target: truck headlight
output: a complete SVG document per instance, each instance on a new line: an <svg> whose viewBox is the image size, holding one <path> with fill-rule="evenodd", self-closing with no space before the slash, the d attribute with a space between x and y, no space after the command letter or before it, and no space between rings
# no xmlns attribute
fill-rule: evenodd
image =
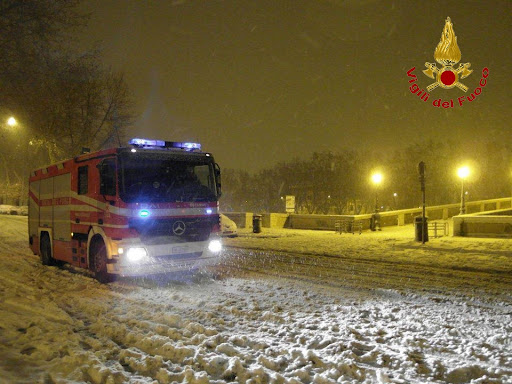
<svg viewBox="0 0 512 384"><path fill-rule="evenodd" d="M147 256L147 252L145 248L141 247L134 247L132 248L128 248L127 252L126 250L126 255L127 259L131 262L137 262L141 260Z"/></svg>
<svg viewBox="0 0 512 384"><path fill-rule="evenodd" d="M208 245L208 250L213 253L217 253L221 251L222 249L222 244L220 240L214 239L216 240L211 240Z"/></svg>

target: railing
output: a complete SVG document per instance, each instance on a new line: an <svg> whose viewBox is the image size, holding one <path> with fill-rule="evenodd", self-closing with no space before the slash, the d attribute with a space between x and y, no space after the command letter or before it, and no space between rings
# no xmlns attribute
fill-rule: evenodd
<svg viewBox="0 0 512 384"><path fill-rule="evenodd" d="M357 215L332 215L310 214L265 213L264 213L263 212L262 227L267 228L286 228L305 229L328 230L332 231L335 227L335 222L339 220L348 220L361 223L362 229L370 229L372 213ZM386 211L380 212L380 226L383 227L399 225L400 226L414 223L414 217L422 214L422 208L412 208L393 211ZM490 211L509 208L512 206L512 199L509 197L505 198L500 198L476 201L466 201L467 212L472 213L484 211ZM426 206L426 214L429 220L446 220L459 214L460 210L460 203L455 203L439 206ZM239 228L251 228L253 213L249 212L223 212L236 223Z"/></svg>
<svg viewBox="0 0 512 384"><path fill-rule="evenodd" d="M362 221L358 220L352 220L347 219L343 220L336 220L335 223L335 232L340 234L345 233L350 233L355 234L355 230L356 232L357 230L360 235L362 232Z"/></svg>
<svg viewBox="0 0 512 384"><path fill-rule="evenodd" d="M449 232L449 224L446 222L430 222L432 223L428 223L429 236L436 238L444 236L448 236Z"/></svg>
<svg viewBox="0 0 512 384"><path fill-rule="evenodd" d="M305 229L334 230L335 220L360 220L363 224L363 230L370 229L371 219L372 213L357 215L340 215L300 214L291 214L286 224L286 228ZM398 225L400 226L414 223L414 218L422 213L422 208L412 208L394 211L386 211L380 212L380 226L385 227ZM512 204L512 200L509 196L508 198L501 198L466 202L466 206L468 213L499 209L510 208ZM461 204L455 203L441 206L426 206L426 216L431 220L446 220L459 214Z"/></svg>

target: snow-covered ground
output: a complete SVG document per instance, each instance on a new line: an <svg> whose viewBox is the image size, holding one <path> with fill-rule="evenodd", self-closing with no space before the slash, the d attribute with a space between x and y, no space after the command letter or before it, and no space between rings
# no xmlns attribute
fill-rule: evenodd
<svg viewBox="0 0 512 384"><path fill-rule="evenodd" d="M241 230L238 238L224 240L228 247L221 266L214 271L221 279L195 279L184 282L141 280L123 280L103 286L82 273L54 267L43 267L27 246L27 217L0 215L0 383L256 383L512 383L512 240L442 237L423 245L413 241L414 232L411 226L353 235L329 232L264 229L260 235Z"/></svg>
<svg viewBox="0 0 512 384"><path fill-rule="evenodd" d="M10 205L0 204L0 214L20 215L24 215L24 216L28 215L28 206L14 206Z"/></svg>

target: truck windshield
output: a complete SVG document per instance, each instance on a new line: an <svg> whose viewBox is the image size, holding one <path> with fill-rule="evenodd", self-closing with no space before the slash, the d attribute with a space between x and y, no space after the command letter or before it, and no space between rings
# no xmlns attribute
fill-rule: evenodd
<svg viewBox="0 0 512 384"><path fill-rule="evenodd" d="M134 153L126 152L120 154L120 196L122 200L129 203L134 202L213 202L217 200L215 180L214 167L212 158L194 154L159 153L138 151Z"/></svg>

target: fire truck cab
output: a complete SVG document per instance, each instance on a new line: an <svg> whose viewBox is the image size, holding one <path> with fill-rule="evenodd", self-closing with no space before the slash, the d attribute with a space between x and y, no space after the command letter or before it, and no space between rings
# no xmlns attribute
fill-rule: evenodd
<svg viewBox="0 0 512 384"><path fill-rule="evenodd" d="M210 264L219 258L222 246L218 236L220 231L218 205L218 199L221 193L220 170L212 155L201 151L198 143L183 143L143 139L131 139L128 147L114 148L86 154L33 171L29 179L29 243L33 253L39 255L43 264L52 265L64 262L92 271L100 282L109 282L115 275L128 276L140 276L192 269Z"/></svg>

